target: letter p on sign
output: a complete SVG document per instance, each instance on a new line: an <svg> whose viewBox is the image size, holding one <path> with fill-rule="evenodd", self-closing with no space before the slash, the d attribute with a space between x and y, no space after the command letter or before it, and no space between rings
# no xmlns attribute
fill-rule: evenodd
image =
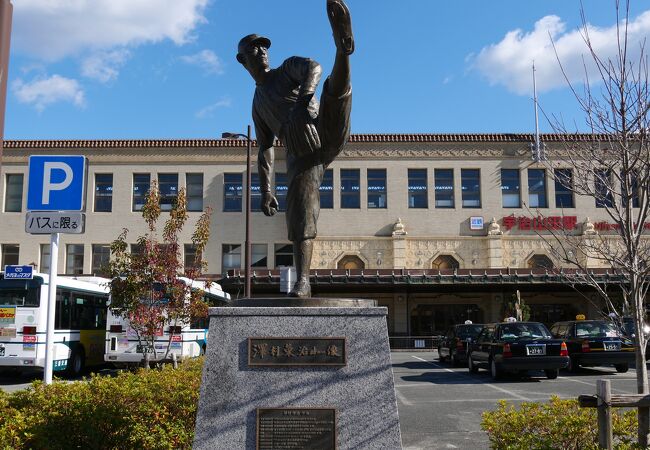
<svg viewBox="0 0 650 450"><path fill-rule="evenodd" d="M27 204L27 211L79 211L83 210L86 164L86 157L76 155L72 156L29 156L29 170Z"/></svg>

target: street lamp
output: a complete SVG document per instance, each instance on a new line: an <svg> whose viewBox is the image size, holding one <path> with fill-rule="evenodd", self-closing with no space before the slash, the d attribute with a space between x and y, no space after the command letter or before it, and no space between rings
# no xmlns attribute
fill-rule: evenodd
<svg viewBox="0 0 650 450"><path fill-rule="evenodd" d="M6 94L7 84L11 34L13 5L10 0L0 0L0 168L2 164L2 160L4 143L4 132L5 114Z"/></svg>
<svg viewBox="0 0 650 450"><path fill-rule="evenodd" d="M252 141L251 136L251 126L248 125L246 135L237 133L226 132L222 133L222 139L234 139L243 138L247 140L246 176L246 198L245 221L245 298L251 298L251 253L250 230L251 198L251 145Z"/></svg>

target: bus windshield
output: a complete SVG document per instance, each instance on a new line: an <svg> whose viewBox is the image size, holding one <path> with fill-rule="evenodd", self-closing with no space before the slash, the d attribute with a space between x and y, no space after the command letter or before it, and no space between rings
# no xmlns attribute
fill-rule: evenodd
<svg viewBox="0 0 650 450"><path fill-rule="evenodd" d="M29 281L21 280L10 280L0 279L0 306L17 306L38 307L40 303L39 298L40 285L33 280Z"/></svg>

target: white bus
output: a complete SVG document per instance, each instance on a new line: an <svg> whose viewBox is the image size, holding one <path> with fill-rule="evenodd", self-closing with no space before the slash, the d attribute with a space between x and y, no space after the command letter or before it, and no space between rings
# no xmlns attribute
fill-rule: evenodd
<svg viewBox="0 0 650 450"><path fill-rule="evenodd" d="M79 375L86 366L104 364L104 346L109 292L107 279L94 277L84 278L57 276L55 318L53 371L65 371L72 375ZM44 368L45 362L48 286L49 275L35 272L32 280L4 279L4 273L0 271L0 368Z"/></svg>
<svg viewBox="0 0 650 450"><path fill-rule="evenodd" d="M130 327L128 319L113 314L109 306L107 325L105 361L118 366L135 365L141 363L144 358L144 352L150 352L150 362L170 361L175 356L177 360L199 356L205 352L207 340L208 317L181 325L165 323L155 336L153 349L147 347L144 340L140 342L135 331ZM227 306L230 301L230 295L222 291L220 285L212 282L208 287L205 282L193 281L183 277L178 278L193 288L203 290L206 301L211 306ZM167 355L168 345L170 350Z"/></svg>

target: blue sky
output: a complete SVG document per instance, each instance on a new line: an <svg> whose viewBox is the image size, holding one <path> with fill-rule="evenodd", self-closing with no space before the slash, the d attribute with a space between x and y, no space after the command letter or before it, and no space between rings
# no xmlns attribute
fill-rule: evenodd
<svg viewBox="0 0 650 450"><path fill-rule="evenodd" d="M235 58L237 40L253 31L271 38L270 61L274 67L291 55L308 56L320 62L326 74L332 68L334 49L323 0L12 0L14 10L5 139L91 139L216 138L224 131L244 132L249 122L254 83ZM353 105L352 133L475 133L532 132L534 128L531 64L536 59L539 101L544 110L584 129L577 106L561 75L549 38L550 32L572 81L583 79L582 58L586 48L576 32L581 22L579 0L399 0L349 0L356 40L356 51L352 58ZM613 0L585 0L585 13L602 55L614 52L612 32L616 19ZM633 48L650 34L650 1L632 0L631 12ZM550 131L549 125L541 119L541 131Z"/></svg>

